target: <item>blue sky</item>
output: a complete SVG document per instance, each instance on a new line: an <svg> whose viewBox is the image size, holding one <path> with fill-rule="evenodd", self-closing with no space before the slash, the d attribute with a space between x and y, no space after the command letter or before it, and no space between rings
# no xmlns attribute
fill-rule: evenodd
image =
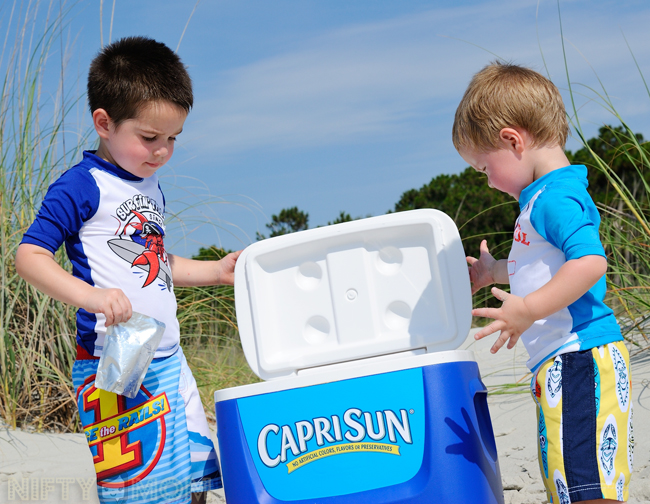
<svg viewBox="0 0 650 504"><path fill-rule="evenodd" d="M172 160L160 172L169 210L181 218L169 223L167 247L171 252L190 256L201 246L216 244L235 250L255 241L255 231L264 232L271 215L293 205L309 213L311 227L328 223L343 210L355 217L382 214L393 207L405 190L423 185L441 173L456 173L467 167L451 144L450 132L455 109L472 75L497 56L548 73L562 91L567 107L571 106L562 52L557 2L549 0L450 1L388 0L205 0L199 1L140 0L129 2L116 0L111 40L130 35L147 35L176 48L192 10L196 7L178 50L194 81L195 106L189 116ZM650 80L650 46L647 34L650 6L647 1L564 0L560 3L569 71L582 125L587 136L593 136L600 125L615 121L589 88L601 91L596 73L624 119L637 131L650 138L650 98L625 42L626 37L642 70ZM64 33L65 87L70 96L82 96L89 62L100 47L100 1L71 3L70 22ZM55 42L42 88L55 97L62 54ZM69 130L82 130L91 124L84 100L69 116ZM103 1L103 43L109 40L112 0ZM10 6L0 7L0 34L9 23ZM43 2L38 19L42 22L48 7ZM572 151L580 147L575 137L567 145Z"/></svg>

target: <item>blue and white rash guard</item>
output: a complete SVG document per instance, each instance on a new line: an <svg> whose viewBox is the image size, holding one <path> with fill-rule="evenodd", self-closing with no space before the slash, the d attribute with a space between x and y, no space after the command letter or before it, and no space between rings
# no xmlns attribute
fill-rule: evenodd
<svg viewBox="0 0 650 504"><path fill-rule="evenodd" d="M587 168L581 165L572 165L551 172L535 181L522 191L519 201L521 212L517 220L508 261L508 268L511 292L518 296L523 297L545 285L557 272L565 262L589 255L606 256L599 235L600 216L587 190ZM520 336L530 356L527 365L533 372L549 358L562 354L591 348L622 339L620 329L611 309L602 303L607 289L604 275L592 288L574 303L544 319L538 320Z"/></svg>
<svg viewBox="0 0 650 504"><path fill-rule="evenodd" d="M119 288L127 295L134 311L153 317L166 324L166 328L155 357L164 357L174 353L179 343L179 326L176 316L177 307L169 264L163 241L165 233L164 214L165 202L156 174L143 180L87 151L81 162L67 171L50 186L35 220L23 237L22 242L37 245L54 253L64 243L73 268L73 275L91 285L101 288ZM91 355L100 356L106 331L104 314L92 314L80 308L77 312L77 343Z"/></svg>

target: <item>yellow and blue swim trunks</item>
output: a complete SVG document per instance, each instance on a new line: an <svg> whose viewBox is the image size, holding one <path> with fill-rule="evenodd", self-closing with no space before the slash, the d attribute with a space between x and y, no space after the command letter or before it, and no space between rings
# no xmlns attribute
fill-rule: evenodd
<svg viewBox="0 0 650 504"><path fill-rule="evenodd" d="M550 359L541 366L531 380L531 391L537 406L539 464L549 502L562 504L591 499L610 499L627 502L630 478L633 468L633 413L629 355L624 343L620 341L587 350L560 355Z"/></svg>

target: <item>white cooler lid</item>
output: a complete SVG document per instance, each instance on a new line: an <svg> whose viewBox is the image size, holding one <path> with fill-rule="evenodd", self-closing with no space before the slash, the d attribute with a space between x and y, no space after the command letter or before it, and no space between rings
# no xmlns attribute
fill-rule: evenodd
<svg viewBox="0 0 650 504"><path fill-rule="evenodd" d="M431 352L456 349L464 342L471 325L471 291L465 256L456 225L445 213L431 209L421 209L359 220L290 234L259 241L246 248L238 259L235 272L235 297L237 318L243 350L251 369L263 380L285 377L306 369L413 350Z"/></svg>

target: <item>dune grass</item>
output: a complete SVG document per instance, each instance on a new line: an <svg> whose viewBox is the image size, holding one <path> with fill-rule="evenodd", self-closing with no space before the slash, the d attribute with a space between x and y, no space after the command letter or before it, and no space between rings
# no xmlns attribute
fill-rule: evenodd
<svg viewBox="0 0 650 504"><path fill-rule="evenodd" d="M208 419L215 422L215 412L214 391L223 389L258 382L259 378L253 373L247 363L238 340L231 339L223 343L211 342L198 344L194 341L183 345L183 349L195 379Z"/></svg>
<svg viewBox="0 0 650 504"><path fill-rule="evenodd" d="M46 297L24 282L15 272L14 256L23 232L33 219L44 191L66 164L62 144L66 114L75 101L62 95L62 84L54 94L42 92L42 77L57 36L63 27L64 12L47 11L44 32L38 34L32 19L37 14L14 4L6 35L15 34L13 45L5 44L0 60L3 78L0 94L0 269L1 273L0 300L0 417L13 427L27 423L39 428L74 429L76 420L73 414L73 399L70 371L74 356L74 310ZM64 254L60 250L55 257L65 267ZM76 147L66 154L76 156Z"/></svg>
<svg viewBox="0 0 650 504"><path fill-rule="evenodd" d="M608 201L598 204L601 215L601 238L608 257L608 299L620 322L625 339L639 351L650 349L647 325L649 317L650 297L650 144L641 141L617 110L614 102L594 69L594 73L600 89L572 82L566 56L560 4L558 0L558 15L566 75L570 99L569 119L591 160L584 163L605 176L615 196ZM607 157L593 147L598 143L586 139L576 102L579 95L586 96L610 114L614 125L600 128L601 139L609 148ZM649 99L650 88L629 44L629 58L634 62ZM625 178L620 160L624 162L633 176Z"/></svg>
<svg viewBox="0 0 650 504"><path fill-rule="evenodd" d="M39 4L26 6L15 1L9 19L2 19L8 35L16 36L12 44L9 40L0 56L0 71L3 76L0 98L0 419L13 428L20 426L38 430L77 431L79 427L71 375L76 350L75 333L75 309L45 296L21 279L15 271L14 257L23 234L33 220L48 186L67 168L81 159L81 150L89 144L90 131L66 131L68 113L86 97L64 95L65 54L61 55L61 79L58 90L43 90L44 73L59 63L53 55L58 50L61 34L67 23L67 11L35 12ZM190 365L195 371L201 394L208 412L214 411L212 394L216 389L256 381L241 352L234 312L233 289L228 287L177 290L182 339ZM55 256L59 264L70 272L70 265L62 247ZM38 34L34 20L37 15L45 16L44 31ZM65 139L74 136L73 148L65 149Z"/></svg>
<svg viewBox="0 0 650 504"><path fill-rule="evenodd" d="M181 344L197 384L208 419L214 419L214 392L219 389L228 388L259 381L246 362L241 346L236 320L234 301L234 288L230 286L218 286L214 287L186 288L175 289L178 302L178 316L181 329ZM197 258L203 260L211 260L223 257L226 251L212 247L208 250L202 248Z"/></svg>

